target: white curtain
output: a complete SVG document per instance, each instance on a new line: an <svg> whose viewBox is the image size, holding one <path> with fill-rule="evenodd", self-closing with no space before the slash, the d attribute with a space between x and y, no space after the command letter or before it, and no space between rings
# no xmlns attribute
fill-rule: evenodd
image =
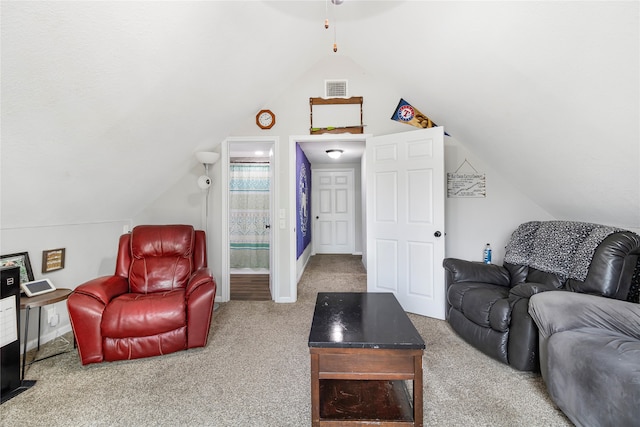
<svg viewBox="0 0 640 427"><path fill-rule="evenodd" d="M230 169L230 268L269 268L269 212L270 166L266 164L244 163L231 163Z"/></svg>

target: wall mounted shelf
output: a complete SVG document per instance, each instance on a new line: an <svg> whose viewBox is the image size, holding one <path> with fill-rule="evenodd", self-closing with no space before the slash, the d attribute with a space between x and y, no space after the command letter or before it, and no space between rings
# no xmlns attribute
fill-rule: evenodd
<svg viewBox="0 0 640 427"><path fill-rule="evenodd" d="M343 133L362 134L364 129L363 120L363 97L337 98L332 98L310 97L310 134L338 134ZM330 126L326 127L314 127L313 122L313 107L320 105L347 105L350 104L360 104L360 125L346 126L338 126L334 127Z"/></svg>

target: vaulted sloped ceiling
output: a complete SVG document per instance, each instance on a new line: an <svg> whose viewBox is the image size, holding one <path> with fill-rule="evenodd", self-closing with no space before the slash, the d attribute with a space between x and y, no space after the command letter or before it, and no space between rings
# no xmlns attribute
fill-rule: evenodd
<svg viewBox="0 0 640 427"><path fill-rule="evenodd" d="M254 118L255 112L285 91L290 83L331 52L332 34L323 29L326 1L174 1L140 1L1 2L2 227L16 227L132 218L194 166L193 152L224 140L239 122ZM555 2L362 1L346 0L336 10L339 52L420 106L437 123L554 216L640 228L640 60L639 5L637 1Z"/></svg>

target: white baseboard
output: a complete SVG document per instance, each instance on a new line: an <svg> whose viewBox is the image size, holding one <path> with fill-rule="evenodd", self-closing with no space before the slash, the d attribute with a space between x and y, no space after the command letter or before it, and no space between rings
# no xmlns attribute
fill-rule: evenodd
<svg viewBox="0 0 640 427"><path fill-rule="evenodd" d="M55 339L71 331L71 324L66 324L46 334L40 336L40 344L41 346L46 343ZM38 344L37 336L27 342L27 351L37 348ZM21 343L20 349L22 355L24 343Z"/></svg>

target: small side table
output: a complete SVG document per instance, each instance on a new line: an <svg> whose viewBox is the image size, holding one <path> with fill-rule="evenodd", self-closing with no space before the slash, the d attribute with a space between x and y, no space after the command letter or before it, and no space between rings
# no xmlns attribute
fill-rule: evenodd
<svg viewBox="0 0 640 427"><path fill-rule="evenodd" d="M40 350L41 317L41 310L43 306L53 304L67 299L72 292L70 289L56 289L55 291L31 297L21 296L20 301L20 309L26 309L23 354L21 377L22 381L24 381L27 352L27 348L29 325L30 309L38 307L39 310L38 315L38 339L37 350ZM58 354L55 354L42 359L32 361L32 363L52 357Z"/></svg>

